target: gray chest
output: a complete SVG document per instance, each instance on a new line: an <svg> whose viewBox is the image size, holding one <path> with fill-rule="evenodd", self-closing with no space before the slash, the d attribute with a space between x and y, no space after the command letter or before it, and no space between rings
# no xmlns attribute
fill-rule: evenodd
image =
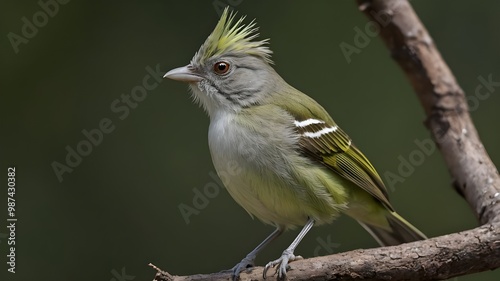
<svg viewBox="0 0 500 281"><path fill-rule="evenodd" d="M247 170L255 174L270 173L282 177L289 177L290 170L289 166L293 158L297 156L296 148L297 144L297 140L294 136L290 127L278 122L270 122L270 120L261 120L257 117L251 116L247 116L241 117L231 113L220 113L211 120L209 131L209 145L214 165L217 170L226 169L228 165L232 167L237 166L243 173Z"/></svg>

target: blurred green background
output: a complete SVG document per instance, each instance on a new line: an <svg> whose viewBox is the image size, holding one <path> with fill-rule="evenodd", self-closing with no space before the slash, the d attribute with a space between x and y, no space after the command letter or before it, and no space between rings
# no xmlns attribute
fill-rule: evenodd
<svg viewBox="0 0 500 281"><path fill-rule="evenodd" d="M356 27L364 30L368 21L352 1L324 1L306 2L221 0L209 1L70 1L44 20L39 2L7 0L0 3L1 110L0 157L0 218L3 226L6 219L7 167L15 165L17 173L16 274L6 272L6 227L0 228L0 280L119 280L115 275L125 272L129 280L151 280L155 272L146 265L151 262L173 274L209 273L232 267L274 229L250 218L216 183L207 144L208 119L203 111L191 103L186 85L174 81L148 80L153 85L128 112L113 110L111 105L124 106L121 96L137 91L148 73L147 67L164 71L187 64L216 24L219 12L228 4L250 19L257 18L262 38L270 38L276 69L288 82L319 101L365 153L383 176L389 172L398 174L398 165L419 149L414 140L428 140L429 135L423 124L424 114L406 79L378 38L372 38L348 63L338 46L343 42L355 46ZM484 144L494 162L500 165L499 98L497 88L486 98L478 99L475 92L480 76L500 81L499 1L411 1L463 88L475 103L471 113ZM467 204L454 190L440 154L436 151L425 157L402 181L389 186L391 199L398 212L431 237L473 228L478 224ZM299 246L297 252L305 257L377 246L374 240L351 219L342 217L333 224L314 228ZM95 130L106 117L114 127L71 172L64 173L60 183L52 166L55 161L65 165L68 146L74 149L86 139L81 130ZM256 261L260 265L278 257L298 232L290 231L264 251ZM186 221L178 206L194 207L193 200L196 192L203 193L206 186L214 193ZM459 280L500 280L500 271L493 271L454 279ZM23 37L24 17L33 24L33 15L40 26L37 31L25 30L30 38ZM11 45L12 32L25 38Z"/></svg>

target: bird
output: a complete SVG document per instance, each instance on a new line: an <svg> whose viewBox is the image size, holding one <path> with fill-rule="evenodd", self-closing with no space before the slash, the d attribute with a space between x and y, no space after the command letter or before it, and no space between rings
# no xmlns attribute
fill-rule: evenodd
<svg viewBox="0 0 500 281"><path fill-rule="evenodd" d="M295 249L310 229L315 225L329 224L341 214L354 218L382 247L426 239L425 235L396 212L391 204L384 184L374 167L348 136L334 121L327 111L312 98L290 85L275 71L268 39L256 40L259 35L255 20L245 25L245 15L236 20L237 14L226 7L214 29L187 65L170 70L163 77L188 83L194 101L204 108L210 119L208 134L209 148L213 164L226 189L233 199L253 217L276 228L273 232L231 269L233 279L237 280L241 272L254 267L257 254L286 230L302 227L294 241L285 249L280 257L266 264L262 274L265 280L269 269L274 268L279 280L286 278L289 263L302 257L294 255ZM239 168L237 173L226 173L235 166Z"/></svg>

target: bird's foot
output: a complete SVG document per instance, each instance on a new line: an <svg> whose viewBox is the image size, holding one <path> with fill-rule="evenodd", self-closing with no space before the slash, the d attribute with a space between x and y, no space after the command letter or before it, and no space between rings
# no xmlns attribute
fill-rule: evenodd
<svg viewBox="0 0 500 281"><path fill-rule="evenodd" d="M255 265L255 257L247 256L232 268L227 270L221 271L225 273L229 271L232 275L232 277L233 281L234 281L238 280L240 273L246 270L250 272Z"/></svg>
<svg viewBox="0 0 500 281"><path fill-rule="evenodd" d="M284 280L286 276L286 273L289 268L289 267L288 263L296 260L303 259L301 256L296 256L289 250L285 250L280 258L270 262L265 266L263 273L263 278L266 279L266 275L268 270L272 267L276 267L276 269L274 275L278 274L278 280Z"/></svg>

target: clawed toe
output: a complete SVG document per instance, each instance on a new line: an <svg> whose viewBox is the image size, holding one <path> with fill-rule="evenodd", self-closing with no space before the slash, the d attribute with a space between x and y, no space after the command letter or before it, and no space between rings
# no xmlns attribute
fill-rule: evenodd
<svg viewBox="0 0 500 281"><path fill-rule="evenodd" d="M254 260L252 259L244 258L241 262L236 265L231 269L225 271L225 272L229 271L232 272L232 277L233 281L234 281L238 280L240 273L246 270L249 271L251 271L254 266Z"/></svg>
<svg viewBox="0 0 500 281"><path fill-rule="evenodd" d="M287 271L290 267L288 263L303 258L300 256L296 256L292 253L287 251L285 251L280 258L270 262L265 266L263 273L263 278L266 279L267 275L267 271L272 267L276 267L275 274L274 272L273 276L277 274L278 280L284 280L286 276Z"/></svg>

